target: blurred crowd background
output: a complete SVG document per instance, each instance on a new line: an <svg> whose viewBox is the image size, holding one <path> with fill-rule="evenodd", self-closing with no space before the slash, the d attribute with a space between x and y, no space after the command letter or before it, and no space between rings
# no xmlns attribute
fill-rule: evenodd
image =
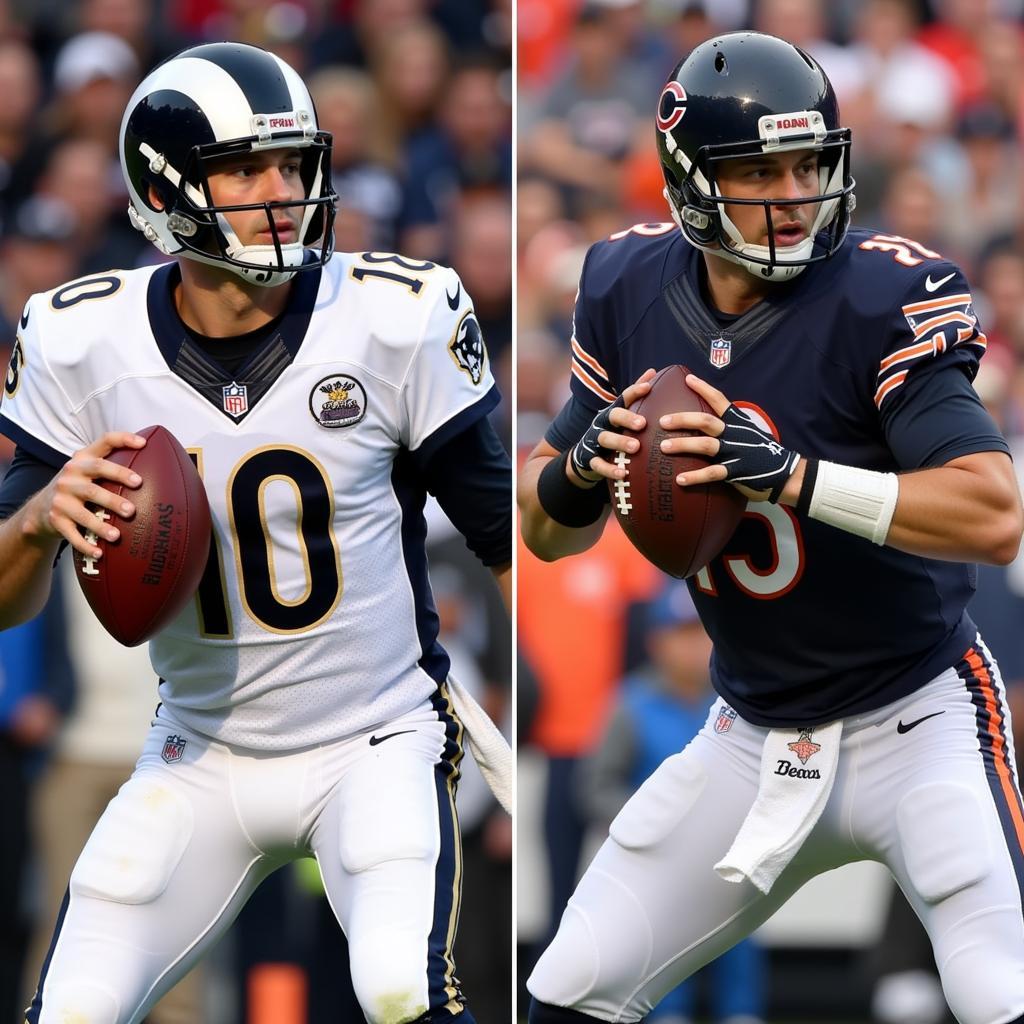
<svg viewBox="0 0 1024 1024"><path fill-rule="evenodd" d="M473 299L504 398L494 422L511 445L512 143L512 4L497 0L0 0L0 360L5 367L26 297L82 275L155 263L161 255L129 225L116 137L127 100L149 69L189 44L230 39L259 45L279 54L306 77L323 127L334 134L332 175L341 203L335 231L339 251L392 251L454 265ZM61 566L53 600L39 620L0 635L0 1024L20 1024L43 958L72 865L100 813L132 769L158 698L146 651L121 648L104 634L85 605L67 565ZM313 868L280 871L262 887L226 940L148 1018L154 1024L310 1024L362 1019L349 988L346 948ZM511 941L511 825L466 757L459 799L464 835L464 908L456 952L462 980L481 1021L509 1021ZM444 640L457 674L501 723L510 717L511 645L509 623L493 583L436 508L430 515L430 560ZM11 457L11 446L0 437L0 472ZM125 346L132 344L131 325L119 325Z"/></svg>
<svg viewBox="0 0 1024 1024"><path fill-rule="evenodd" d="M753 28L789 39L818 58L836 88L844 123L853 129L852 159L858 199L854 223L918 241L960 263L968 276L989 347L976 387L1019 455L1024 454L1024 182L1020 167L1024 121L1024 3L1015 0L518 0L517 445L522 460L568 396L570 323L579 274L589 244L634 224L670 221L655 145L654 113L661 89L676 63L701 41L724 31ZM664 755L682 747L702 723L712 697L707 677L707 641L688 600L648 566L612 525L590 553L543 565L520 544L518 556L519 718L518 901L520 984L551 933L577 876L619 806ZM891 899L886 879L872 874L865 888L851 893L852 880L824 881L816 903L787 927L766 930L759 944L672 997L649 1019L658 1024L688 1021L832 1020L933 1023L948 1020L926 941L901 896ZM981 568L972 612L999 661L1017 704L1024 689L1024 563L1004 569ZM818 938L819 924L832 916L839 927Z"/></svg>

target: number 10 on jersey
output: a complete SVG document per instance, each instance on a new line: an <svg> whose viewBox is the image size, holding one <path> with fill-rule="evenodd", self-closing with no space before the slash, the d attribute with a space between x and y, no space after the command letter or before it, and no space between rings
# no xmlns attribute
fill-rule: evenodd
<svg viewBox="0 0 1024 1024"><path fill-rule="evenodd" d="M286 634L307 632L326 620L336 608L343 593L343 575L334 524L334 491L324 467L311 453L292 446L280 445L256 449L242 457L227 477L226 505L239 591L244 611L259 627L270 632ZM279 589L276 572L274 544L267 507L267 488L277 482L292 490L295 504L294 521L305 583L299 596L285 597ZM235 635L227 594L221 539L215 530L207 565L197 592L200 635L210 638L230 638ZM190 456L203 477L202 449L189 449Z"/></svg>

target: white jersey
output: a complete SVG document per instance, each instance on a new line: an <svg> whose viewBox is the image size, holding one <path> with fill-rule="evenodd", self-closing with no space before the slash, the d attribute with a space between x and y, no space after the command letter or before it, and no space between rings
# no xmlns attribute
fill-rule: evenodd
<svg viewBox="0 0 1024 1024"><path fill-rule="evenodd" d="M431 694L448 670L427 581L422 510L425 489L415 470L417 458L487 414L498 401L479 327L458 276L448 268L385 254L337 254L323 270L298 274L274 344L263 346L231 379L188 338L170 300L176 265L86 277L30 300L22 321L0 417L0 427L34 455L56 464L110 430L138 430L159 422L192 454L206 486L215 527L211 560L195 601L150 644L152 662L161 679L160 697L185 725L208 736L250 748L285 751L348 736L405 714Z"/></svg>

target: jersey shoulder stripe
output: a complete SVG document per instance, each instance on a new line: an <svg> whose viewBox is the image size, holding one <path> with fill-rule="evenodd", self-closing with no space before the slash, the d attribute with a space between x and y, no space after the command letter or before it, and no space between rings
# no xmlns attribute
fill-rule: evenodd
<svg viewBox="0 0 1024 1024"><path fill-rule="evenodd" d="M980 329L970 292L961 289L951 294L928 299L917 300L901 305L901 312L911 334L911 342L891 352L881 359L876 379L875 405L880 409L884 400L902 386L915 366L938 357L956 347L972 347L978 358L987 348L987 338ZM925 288L930 287L926 278Z"/></svg>

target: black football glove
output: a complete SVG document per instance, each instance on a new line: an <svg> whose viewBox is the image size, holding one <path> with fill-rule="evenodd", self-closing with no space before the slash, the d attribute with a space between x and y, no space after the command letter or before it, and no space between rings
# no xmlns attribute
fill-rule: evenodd
<svg viewBox="0 0 1024 1024"><path fill-rule="evenodd" d="M721 417L726 427L719 437L720 448L715 462L727 468L727 481L741 484L753 491L768 491L767 501L776 503L786 483L801 459L801 455L785 448L769 434L760 428L734 404L730 404Z"/></svg>
<svg viewBox="0 0 1024 1024"><path fill-rule="evenodd" d="M598 438L601 432L607 430L620 433L622 429L616 427L610 423L610 412L616 408L624 408L625 404L621 396L598 412L582 437L571 450L569 463L575 473L581 480L591 483L600 479L599 475L591 470L591 465L594 459L599 457L609 462L613 460L616 453L599 445Z"/></svg>

